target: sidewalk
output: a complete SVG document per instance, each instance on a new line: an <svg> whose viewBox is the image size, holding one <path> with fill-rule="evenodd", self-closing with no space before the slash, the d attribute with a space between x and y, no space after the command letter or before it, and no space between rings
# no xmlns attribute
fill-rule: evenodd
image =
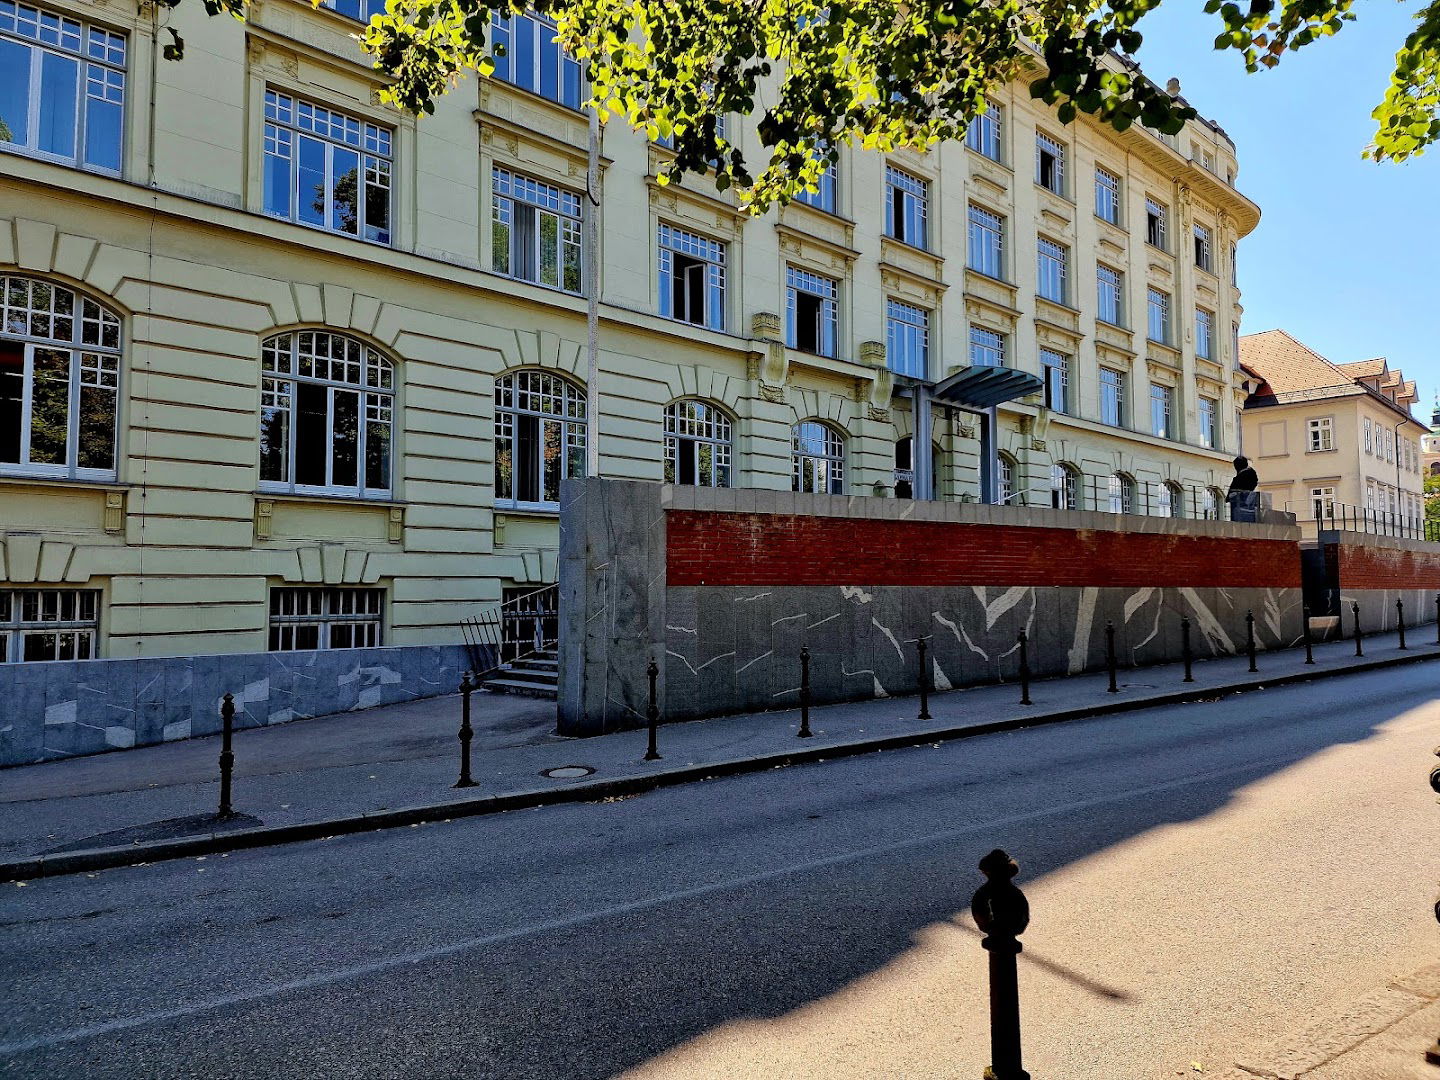
<svg viewBox="0 0 1440 1080"><path fill-rule="evenodd" d="M1033 706L1021 706L1016 684L991 685L930 695L931 721L917 721L917 697L889 698L812 709L812 739L797 739L798 709L661 726L658 762L645 762L646 731L632 731L581 740L554 736L554 703L478 693L473 698L475 788L453 790L458 770L458 695L236 733L233 804L242 817L217 825L219 738L213 737L0 771L0 882L568 801L591 801L714 776L1061 721L1366 669L1440 658L1432 627L1410 629L1408 651L1400 651L1395 633L1366 638L1363 660L1348 640L1315 647L1316 666L1303 666L1303 649L1259 655L1259 674L1248 674L1245 656L1196 662L1194 683L1184 684L1180 664L1120 671L1120 693L1109 694L1105 673L1038 681L1032 685ZM548 778L544 770L576 765L591 770L579 777Z"/></svg>

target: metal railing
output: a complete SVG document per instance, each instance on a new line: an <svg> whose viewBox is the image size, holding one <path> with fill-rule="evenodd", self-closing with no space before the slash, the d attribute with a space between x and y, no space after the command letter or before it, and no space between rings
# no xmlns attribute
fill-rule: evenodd
<svg viewBox="0 0 1440 1080"><path fill-rule="evenodd" d="M1002 504L1040 508L1086 510L1136 516L1154 516L1200 520L1228 520L1230 516L1224 494L1219 488L1129 479L1113 488L1111 475L1085 474L1078 472L1070 473L1065 490L1044 486L1013 491L1001 499Z"/></svg>
<svg viewBox="0 0 1440 1080"><path fill-rule="evenodd" d="M1317 507L1312 503L1306 503L1301 508L1305 513L1296 515L1301 526L1307 533L1313 531L1348 531L1421 540L1440 542L1440 523L1410 514L1373 509L1336 502Z"/></svg>
<svg viewBox="0 0 1440 1080"><path fill-rule="evenodd" d="M558 584L550 584L487 607L475 616L461 620L460 625L473 670L478 678L518 660L543 653L558 643Z"/></svg>

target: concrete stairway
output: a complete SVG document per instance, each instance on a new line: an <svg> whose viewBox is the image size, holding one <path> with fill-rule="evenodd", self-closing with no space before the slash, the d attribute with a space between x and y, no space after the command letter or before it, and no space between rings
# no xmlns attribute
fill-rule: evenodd
<svg viewBox="0 0 1440 1080"><path fill-rule="evenodd" d="M505 693L554 700L558 697L558 656L554 650L547 650L514 661L501 667L496 674L482 682L481 688L494 693Z"/></svg>

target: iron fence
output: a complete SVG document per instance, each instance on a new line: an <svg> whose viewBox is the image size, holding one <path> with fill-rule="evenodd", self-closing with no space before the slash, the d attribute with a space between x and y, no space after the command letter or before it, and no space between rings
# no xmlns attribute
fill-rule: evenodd
<svg viewBox="0 0 1440 1080"><path fill-rule="evenodd" d="M1190 485L1172 481L1137 480L1127 474L1090 474L1067 470L1062 477L1057 475L1050 485L1011 492L1002 497L1001 502L1007 505L1105 512L1121 515L1152 516L1198 520L1230 520L1230 515L1224 492L1218 486Z"/></svg>
<svg viewBox="0 0 1440 1080"><path fill-rule="evenodd" d="M1301 527L1307 531L1347 531L1436 542L1440 540L1440 522L1431 521L1416 515L1374 509L1337 502L1308 506L1309 515L1299 517Z"/></svg>
<svg viewBox="0 0 1440 1080"><path fill-rule="evenodd" d="M510 594L502 602L484 608L475 616L461 620L461 629L473 671L478 675L488 673L520 659L542 653L554 647L558 641L558 584L552 584L533 590L505 590Z"/></svg>

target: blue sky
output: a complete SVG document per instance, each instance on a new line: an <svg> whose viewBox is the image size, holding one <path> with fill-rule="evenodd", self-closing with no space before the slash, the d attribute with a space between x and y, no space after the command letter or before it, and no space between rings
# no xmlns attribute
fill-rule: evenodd
<svg viewBox="0 0 1440 1080"><path fill-rule="evenodd" d="M1277 68L1248 75L1239 52L1212 50L1220 18L1204 15L1200 0L1170 0L1142 20L1143 45L1136 55L1147 74L1162 87L1170 76L1180 77L1183 95L1201 114L1219 123L1235 141L1240 167L1236 185L1262 208L1262 222L1239 246L1239 273L1245 311L1242 334L1282 327L1335 363L1382 355L1418 382L1421 398L1413 413L1428 424L1440 374L1440 277L1435 270L1440 246L1440 146L1405 164L1377 164L1359 157L1375 128L1369 113L1383 96L1395 55L1420 5L1414 1L1366 0L1356 5L1357 19L1336 35L1285 57Z"/></svg>

